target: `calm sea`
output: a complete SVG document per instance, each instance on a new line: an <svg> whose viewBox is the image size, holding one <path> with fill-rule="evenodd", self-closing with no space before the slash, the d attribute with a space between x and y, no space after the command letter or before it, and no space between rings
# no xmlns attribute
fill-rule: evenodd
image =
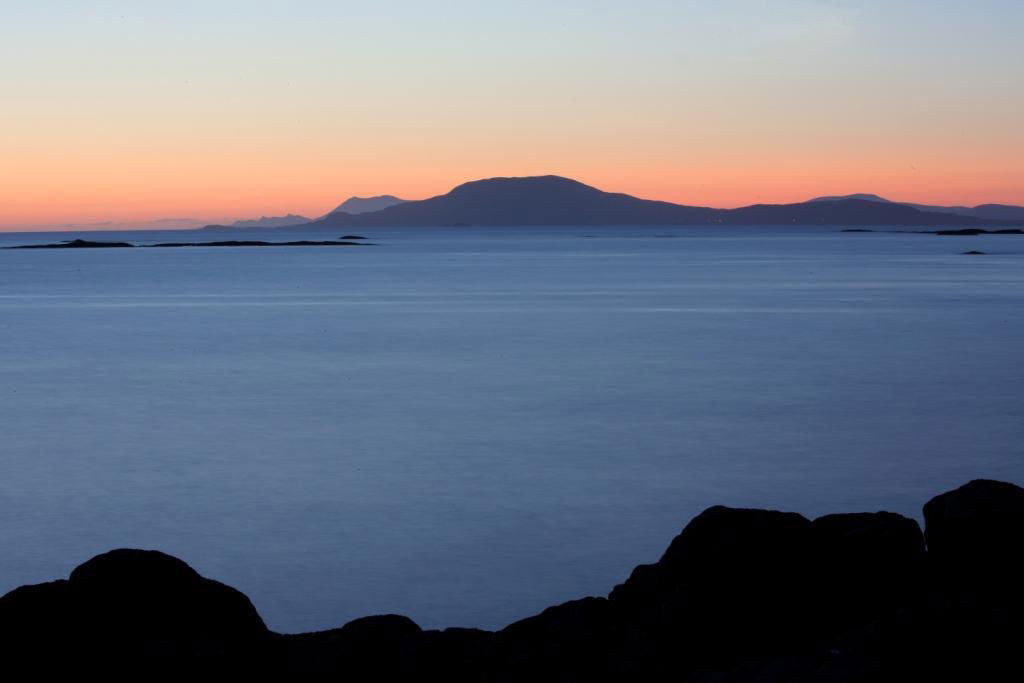
<svg viewBox="0 0 1024 683"><path fill-rule="evenodd" d="M929 496L979 476L1024 482L1024 237L954 237L804 229L614 228L366 230L375 248L235 248L0 251L0 587L57 579L96 553L117 547L160 548L248 594L271 627L285 632L328 628L365 614L399 612L426 626L500 626L560 601L606 592L638 563L654 561L688 519L710 504L779 508L807 514L884 509L915 516ZM224 238L207 233L90 234L90 238L142 241ZM0 245L69 239L83 234L0 235Z"/></svg>

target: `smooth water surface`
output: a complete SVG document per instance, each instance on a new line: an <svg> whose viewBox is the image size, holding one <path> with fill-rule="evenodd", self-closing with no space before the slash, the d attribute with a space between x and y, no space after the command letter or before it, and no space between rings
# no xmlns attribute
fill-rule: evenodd
<svg viewBox="0 0 1024 683"><path fill-rule="evenodd" d="M57 578L96 553L116 547L158 548L247 593L271 627L285 632L329 628L368 613L404 612L425 627L452 625L498 627L560 601L610 591L637 563L654 561L687 520L711 504L782 508L807 514L886 509L917 517L927 497L976 477L1024 481L1024 237L840 233L831 229L645 228L374 230L364 233L379 246L360 248L222 248L0 251L0 548L0 590ZM207 233L110 233L88 237L142 241L225 238ZM0 245L53 241L81 235L0 235Z"/></svg>

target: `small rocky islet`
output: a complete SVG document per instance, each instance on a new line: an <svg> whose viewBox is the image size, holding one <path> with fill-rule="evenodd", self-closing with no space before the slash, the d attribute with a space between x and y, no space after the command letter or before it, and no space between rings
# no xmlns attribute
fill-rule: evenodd
<svg viewBox="0 0 1024 683"><path fill-rule="evenodd" d="M977 479L924 505L924 533L916 521L890 512L833 514L811 520L797 513L714 506L688 523L656 563L641 565L606 597L588 597L558 605L494 632L468 628L424 630L406 616L384 615L359 618L336 629L300 635L270 632L247 597L236 589L203 577L180 559L152 550L116 549L87 561L61 580L18 588L0 598L0 636L9 670L29 666L38 674L65 672L218 674L229 675L324 673L356 680L523 681L681 680L704 683L980 680L1016 680L1024 673L1019 647L1024 631L1023 547L1024 490L1014 484Z"/></svg>
<svg viewBox="0 0 1024 683"><path fill-rule="evenodd" d="M991 230L972 228L928 231L886 230L879 230L859 228L847 228L839 231L845 233L865 233L884 232L897 233L930 234L942 236L966 236L989 235L1024 235L1024 230L1013 228Z"/></svg>

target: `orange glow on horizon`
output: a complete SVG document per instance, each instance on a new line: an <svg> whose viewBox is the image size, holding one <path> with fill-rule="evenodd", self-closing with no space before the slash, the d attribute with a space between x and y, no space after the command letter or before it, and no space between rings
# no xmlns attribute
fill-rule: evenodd
<svg viewBox="0 0 1024 683"><path fill-rule="evenodd" d="M443 194L462 182L495 176L562 175L608 191L682 204L730 208L758 203L794 203L818 196L870 192L894 200L929 204L972 206L985 203L1024 204L1024 191L1005 182L1007 174L980 169L962 169L957 173L934 171L930 173L911 168L875 172L870 166L812 169L782 163L772 170L753 167L742 169L710 165L699 168L545 168L540 164L525 168L471 167L460 173L453 168L418 174L415 169L364 168L359 172L315 168L279 167L257 174L251 165L205 164L205 172L192 174L158 165L127 170L112 167L110 175L86 174L76 165L64 165L62 173L48 170L45 183L28 183L16 190L9 185L3 190L0 230L30 229L41 225L144 222L170 218L188 218L203 222L298 214L310 217L322 216L348 197L391 194L407 199L422 199Z"/></svg>

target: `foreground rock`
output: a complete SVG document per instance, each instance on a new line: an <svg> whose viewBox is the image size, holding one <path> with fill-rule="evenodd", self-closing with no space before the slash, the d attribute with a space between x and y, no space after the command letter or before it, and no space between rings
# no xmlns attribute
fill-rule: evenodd
<svg viewBox="0 0 1024 683"><path fill-rule="evenodd" d="M1024 490L1012 484L987 480L975 480L955 490L933 498L923 507L929 555L938 568L955 571L960 575L953 580L967 576L977 580L977 588L984 589L993 586L985 579L996 576L1017 577L1016 585L1024 574Z"/></svg>
<svg viewBox="0 0 1024 683"><path fill-rule="evenodd" d="M183 674L330 674L353 680L542 681L661 680L704 681L820 681L1015 680L1024 675L1024 667L1017 654L1024 627L1021 581L1024 489L1008 483L978 480L932 499L924 508L925 533L914 520L886 512L826 515L813 521L794 513L714 506L692 519L655 564L641 565L607 597L589 597L559 605L494 632L455 628L425 631L405 616L369 616L325 632L291 635L270 633L246 597L234 589L202 577L180 560L154 551L118 550L96 557L75 569L67 580L19 588L0 598L0 638L8 666L31 665L36 672L178 671Z"/></svg>
<svg viewBox="0 0 1024 683"><path fill-rule="evenodd" d="M232 668L252 662L271 634L246 596L233 588L201 576L181 560L156 551L122 549L100 555L77 567L66 580L19 588L0 598L0 638L10 657L33 658L40 669L59 668L70 663L106 669L127 669L142 665L166 668Z"/></svg>

